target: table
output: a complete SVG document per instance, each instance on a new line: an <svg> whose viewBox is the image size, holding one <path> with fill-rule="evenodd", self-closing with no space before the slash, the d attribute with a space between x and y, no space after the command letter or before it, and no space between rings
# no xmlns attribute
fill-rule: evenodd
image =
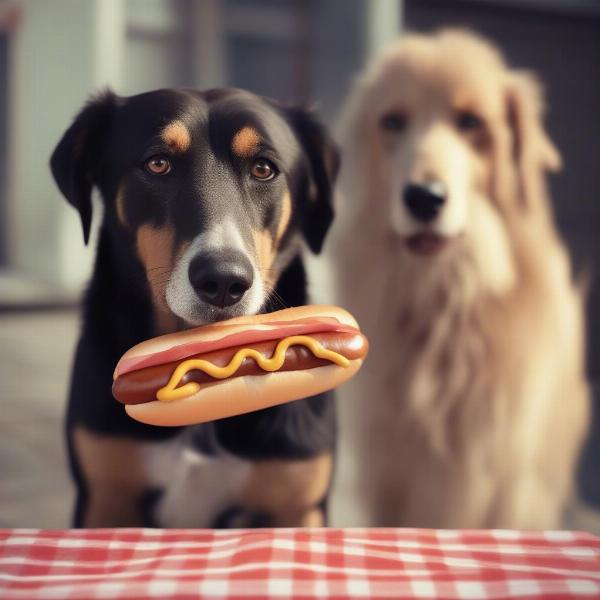
<svg viewBox="0 0 600 600"><path fill-rule="evenodd" d="M0 598L7 600L122 598L173 598L179 600L203 597L244 598L292 598L310 597L333 598L522 598L600 598L600 539L589 534L565 531L525 532L503 530L469 531L407 529L312 529L200 530L122 529L68 530L0 529Z"/></svg>

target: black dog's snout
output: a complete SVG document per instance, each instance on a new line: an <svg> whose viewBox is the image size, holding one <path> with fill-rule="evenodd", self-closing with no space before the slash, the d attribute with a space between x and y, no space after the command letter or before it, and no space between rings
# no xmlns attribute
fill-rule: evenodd
<svg viewBox="0 0 600 600"><path fill-rule="evenodd" d="M238 303L253 283L253 268L248 258L240 252L231 249L231 251L211 252L202 253L194 257L190 263L188 273L191 284L200 299L209 304L223 308Z"/></svg>
<svg viewBox="0 0 600 600"><path fill-rule="evenodd" d="M419 220L424 222L428 222L432 220L437 216L446 200L446 187L440 182L422 185L412 184L406 185L403 196L404 201L412 215Z"/></svg>

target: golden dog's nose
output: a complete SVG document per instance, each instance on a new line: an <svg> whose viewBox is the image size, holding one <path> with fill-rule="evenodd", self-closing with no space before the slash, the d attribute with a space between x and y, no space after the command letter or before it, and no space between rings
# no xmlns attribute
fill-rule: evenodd
<svg viewBox="0 0 600 600"><path fill-rule="evenodd" d="M423 222L429 222L436 218L446 200L447 193L446 186L441 182L435 181L427 184L407 184L404 189L403 195L403 199L412 216Z"/></svg>

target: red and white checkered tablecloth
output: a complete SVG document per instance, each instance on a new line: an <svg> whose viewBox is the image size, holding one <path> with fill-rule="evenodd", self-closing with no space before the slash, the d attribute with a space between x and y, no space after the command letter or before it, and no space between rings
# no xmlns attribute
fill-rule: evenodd
<svg viewBox="0 0 600 600"><path fill-rule="evenodd" d="M600 597L600 539L589 534L568 532L464 531L405 529L342 529L182 530L136 529L56 530L18 529L0 531L0 598L6 600L131 598L171 598L179 600L203 597L247 598L306 598L436 598L455 599Z"/></svg>

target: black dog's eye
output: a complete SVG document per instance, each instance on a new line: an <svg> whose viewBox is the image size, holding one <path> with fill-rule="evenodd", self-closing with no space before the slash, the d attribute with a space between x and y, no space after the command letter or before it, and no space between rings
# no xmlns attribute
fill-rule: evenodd
<svg viewBox="0 0 600 600"><path fill-rule="evenodd" d="M469 111L459 111L456 115L455 121L456 125L459 130L467 132L471 132L479 130L483 128L484 124L482 120L478 116L473 113Z"/></svg>
<svg viewBox="0 0 600 600"><path fill-rule="evenodd" d="M171 168L171 163L165 156L157 155L150 158L146 161L144 166L149 173L156 175L164 175L170 172Z"/></svg>
<svg viewBox="0 0 600 600"><path fill-rule="evenodd" d="M257 158L253 163L250 170L252 177L260 181L268 181L274 178L277 172L276 168L271 162L266 159L262 158Z"/></svg>
<svg viewBox="0 0 600 600"><path fill-rule="evenodd" d="M406 127L408 121L407 117L404 113L400 112L391 112L381 117L379 123L381 128L385 130L395 132L399 132L403 131Z"/></svg>

